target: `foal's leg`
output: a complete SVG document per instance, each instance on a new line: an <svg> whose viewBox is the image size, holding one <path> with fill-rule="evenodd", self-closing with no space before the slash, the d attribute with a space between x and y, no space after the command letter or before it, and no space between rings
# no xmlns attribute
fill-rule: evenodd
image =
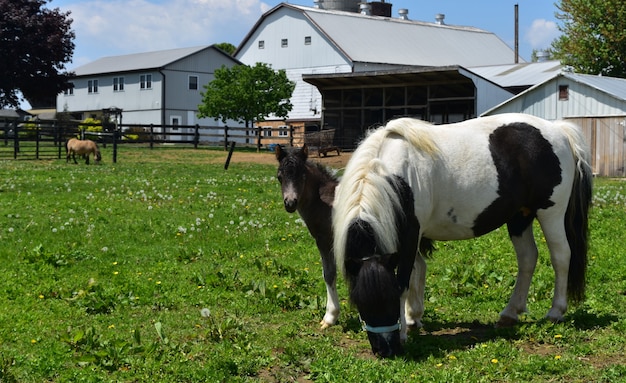
<svg viewBox="0 0 626 383"><path fill-rule="evenodd" d="M414 329L421 328L423 325L421 321L424 311L424 301L425 279L427 266L423 257L418 254L415 260L413 271L411 275L408 292L405 304L400 306L405 308L405 321L404 325L408 328Z"/></svg>
<svg viewBox="0 0 626 383"><path fill-rule="evenodd" d="M340 310L340 305L336 285L336 265L333 252L331 251L327 252L323 251L320 251L323 269L323 274L326 286L327 295L326 312L320 324L322 329L328 328L330 326L334 325L338 317Z"/></svg>
<svg viewBox="0 0 626 383"><path fill-rule="evenodd" d="M527 298L533 274L536 266L538 255L538 251L534 240L532 222L523 231L520 235L511 235L511 239L517 256L518 272L516 281L513 293L508 304L500 314L500 318L496 325L498 327L504 327L513 325L518 322L518 315L526 311Z"/></svg>
<svg viewBox="0 0 626 383"><path fill-rule="evenodd" d="M555 285L552 306L546 316L550 320L554 322L559 322L563 320L563 316L567 309L567 291L569 267L571 251L566 235L563 216L544 214L538 217L545 236L547 245L550 252L551 261L555 274Z"/></svg>

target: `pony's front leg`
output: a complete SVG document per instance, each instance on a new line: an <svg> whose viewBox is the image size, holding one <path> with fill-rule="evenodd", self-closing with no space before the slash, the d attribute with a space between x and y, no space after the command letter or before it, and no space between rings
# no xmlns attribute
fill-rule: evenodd
<svg viewBox="0 0 626 383"><path fill-rule="evenodd" d="M508 304L500 314L500 317L495 327L508 327L516 324L518 320L518 315L527 311L526 307L528 294L533 274L536 266L538 255L538 251L534 240L532 228L532 223L519 235L511 235L511 239L517 256L518 272L514 290Z"/></svg>
<svg viewBox="0 0 626 383"><path fill-rule="evenodd" d="M423 327L422 320L421 322L424 312L424 302L425 280L427 266L423 257L418 254L415 259L414 267L411 275L406 302L400 307L405 307L405 327L412 329L417 329Z"/></svg>
<svg viewBox="0 0 626 383"><path fill-rule="evenodd" d="M336 265L333 253L331 252L324 252L320 251L323 269L323 276L325 281L327 294L326 312L321 322L320 323L321 329L325 329L335 324L340 312L340 305L336 285Z"/></svg>

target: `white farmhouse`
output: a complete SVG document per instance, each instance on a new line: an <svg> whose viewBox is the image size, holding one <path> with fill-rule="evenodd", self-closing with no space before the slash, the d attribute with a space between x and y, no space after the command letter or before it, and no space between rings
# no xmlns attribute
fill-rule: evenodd
<svg viewBox="0 0 626 383"><path fill-rule="evenodd" d="M121 109L123 124L188 125L219 126L220 122L212 119L198 119L197 114L204 85L213 80L215 70L224 66L229 67L242 64L225 52L212 45L106 57L99 59L75 69L76 76L72 81L72 86L57 97L57 112L68 112L77 119L100 118L106 109Z"/></svg>

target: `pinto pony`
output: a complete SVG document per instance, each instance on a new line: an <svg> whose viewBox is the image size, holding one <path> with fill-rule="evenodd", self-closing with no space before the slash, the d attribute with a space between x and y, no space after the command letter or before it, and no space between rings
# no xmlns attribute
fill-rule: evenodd
<svg viewBox="0 0 626 383"><path fill-rule="evenodd" d="M73 160L76 165L77 163L75 156L76 154L83 155L86 159L86 164L89 164L89 157L92 153L97 164L101 159L101 155L99 149L97 145L94 141L88 140L81 140L74 138L70 138L66 143L66 163L69 162L70 156L71 155Z"/></svg>
<svg viewBox="0 0 626 383"><path fill-rule="evenodd" d="M320 324L322 329L326 328L334 324L339 314L340 306L336 286L336 266L332 248L332 232L331 219L332 207L336 186L338 182L337 178L321 165L308 161L308 150L306 145L299 149L286 150L279 145L276 149L276 157L279 163L277 174L281 187L284 206L287 212L292 213L297 211L304 221L310 233L314 238L321 257L323 269L323 276L326 284L327 296L326 312Z"/></svg>
<svg viewBox="0 0 626 383"><path fill-rule="evenodd" d="M421 327L426 266L424 258L430 251L434 240L457 240L478 237L506 224L517 256L518 272L514 289L508 304L500 314L498 326L515 325L519 314L526 311L527 296L538 256L532 224L537 219L545 236L555 274L554 297L546 318L561 322L569 300L576 302L584 300L587 257L588 212L592 194L592 175L582 134L576 126L561 121L553 122L522 114L504 114L445 125L435 126L418 120L403 118L395 120L369 134L354 152L337 189L333 207L334 255L347 280L351 302L357 307L374 353L385 358L402 352L402 344L407 338L407 327Z"/></svg>

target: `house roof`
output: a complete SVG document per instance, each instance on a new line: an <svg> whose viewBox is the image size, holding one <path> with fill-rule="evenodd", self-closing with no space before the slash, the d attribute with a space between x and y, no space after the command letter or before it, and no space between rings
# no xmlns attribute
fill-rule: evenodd
<svg viewBox="0 0 626 383"><path fill-rule="evenodd" d="M77 76L82 76L106 73L127 72L150 69L158 69L201 51L207 49L214 47L213 46L202 46L165 50L148 52L116 56L110 56L101 58L89 63L76 68L74 71Z"/></svg>
<svg viewBox="0 0 626 383"><path fill-rule="evenodd" d="M19 119L23 117L23 116L27 116L31 114L21 109L6 109L2 108L4 109L0 109L0 118L9 119Z"/></svg>
<svg viewBox="0 0 626 383"><path fill-rule="evenodd" d="M559 61L544 61L546 62L523 63L474 67L468 68L473 72L491 81L504 88L530 87L536 84L542 83L552 78L561 72L562 66Z"/></svg>
<svg viewBox="0 0 626 383"><path fill-rule="evenodd" d="M254 32L270 15L283 9L290 9L300 12L307 18L341 51L353 62L381 63L403 65L438 66L454 65L475 66L514 63L514 51L493 33L472 27L442 24L389 17L365 15L358 13L307 7L281 3L263 15L238 47L240 48L252 37Z"/></svg>

